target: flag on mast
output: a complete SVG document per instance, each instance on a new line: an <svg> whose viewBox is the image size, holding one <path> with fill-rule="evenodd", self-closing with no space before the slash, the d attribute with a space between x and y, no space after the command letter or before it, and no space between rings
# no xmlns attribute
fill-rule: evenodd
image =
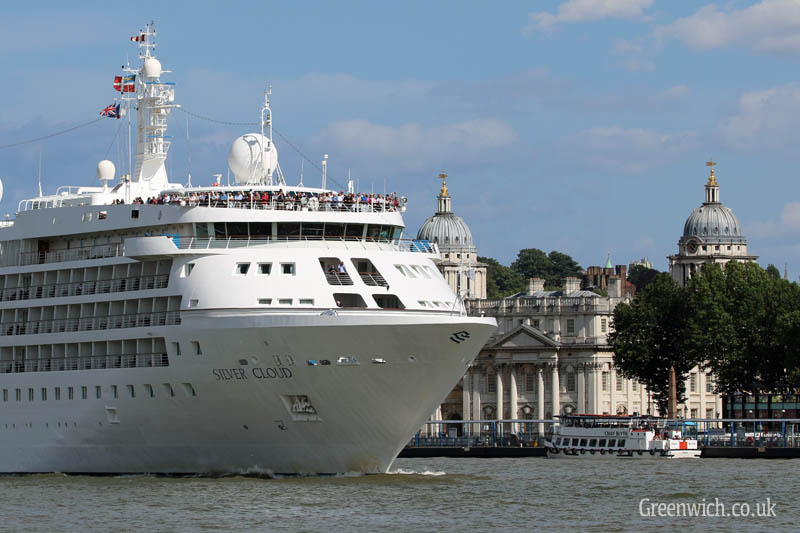
<svg viewBox="0 0 800 533"><path fill-rule="evenodd" d="M146 34L141 33L140 35L130 37L130 40L136 42L142 42L146 41Z"/></svg>
<svg viewBox="0 0 800 533"><path fill-rule="evenodd" d="M120 92L135 92L135 75L128 75L126 76L115 76L113 85L114 89Z"/></svg>
<svg viewBox="0 0 800 533"><path fill-rule="evenodd" d="M99 115L111 118L115 118L120 119L120 104L118 103L116 104L112 104L103 109Z"/></svg>

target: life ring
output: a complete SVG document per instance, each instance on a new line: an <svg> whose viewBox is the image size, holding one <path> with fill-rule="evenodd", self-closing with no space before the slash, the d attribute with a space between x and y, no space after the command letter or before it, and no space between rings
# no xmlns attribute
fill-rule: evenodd
<svg viewBox="0 0 800 533"><path fill-rule="evenodd" d="M650 449L649 452L651 456L654 456L656 452L656 450L654 449Z"/></svg>
<svg viewBox="0 0 800 533"><path fill-rule="evenodd" d="M596 452L593 448L591 451L590 449L590 454L593 455L595 455L595 451Z"/></svg>
<svg viewBox="0 0 800 533"><path fill-rule="evenodd" d="M577 450L573 448L572 450L571 448L570 454L574 456L575 455L577 455Z"/></svg>
<svg viewBox="0 0 800 533"><path fill-rule="evenodd" d="M559 453L559 449L554 447L550 449L550 452L556 455Z"/></svg>
<svg viewBox="0 0 800 533"><path fill-rule="evenodd" d="M601 449L600 452L601 455L605 455L606 451L605 449Z"/></svg>
<svg viewBox="0 0 800 533"><path fill-rule="evenodd" d="M637 452L639 456L643 455L643 451L642 450L638 450Z"/></svg>
<svg viewBox="0 0 800 533"><path fill-rule="evenodd" d="M308 201L308 206L310 210L315 211L319 208L319 199L316 197L312 196Z"/></svg>

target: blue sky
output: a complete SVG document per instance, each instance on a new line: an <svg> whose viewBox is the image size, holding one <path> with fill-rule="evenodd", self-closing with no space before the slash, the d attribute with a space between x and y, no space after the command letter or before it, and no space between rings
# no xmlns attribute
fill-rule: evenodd
<svg viewBox="0 0 800 533"><path fill-rule="evenodd" d="M349 170L362 189L397 191L411 200L406 222L411 233L435 210L439 171L447 170L454 209L470 226L480 253L510 264L521 247L568 252L585 267L604 263L608 252L616 264L648 256L658 269L667 270L666 256L676 252L685 217L702 201L709 157L716 160L722 201L734 210L761 265L787 263L791 280L800 276L800 184L795 176L800 136L800 87L796 66L800 51L800 3L795 0L732 1L713 3L648 0L569 0L526 2L292 2L241 1L228 7L210 2L139 2L118 10L103 2L37 2L34 9L20 2L4 6L0 50L5 82L0 87L0 145L23 141L91 120L116 96L110 84L126 57L137 57L129 37L151 20L156 20L159 60L175 73L163 77L177 83L176 99L187 111L231 122L257 122L265 85L272 84L275 128L314 161L329 153L329 177L343 185ZM0 150L0 173L6 188L0 210L13 214L20 199L34 195L39 154L43 153L43 185L47 193L64 184L93 184L96 162L107 157L119 163L124 151L114 139L120 121L108 119L71 133L24 146ZM210 183L212 174L226 172L229 143L252 128L189 120L192 182ZM184 181L189 170L185 114L173 111L170 127L175 139L168 166L173 181ZM281 165L290 183L298 182L301 157L278 137ZM318 171L305 163L305 184L318 185Z"/></svg>

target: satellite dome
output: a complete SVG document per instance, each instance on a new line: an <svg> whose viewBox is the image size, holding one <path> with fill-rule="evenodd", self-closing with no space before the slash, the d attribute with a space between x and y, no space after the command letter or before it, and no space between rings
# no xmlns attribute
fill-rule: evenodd
<svg viewBox="0 0 800 533"><path fill-rule="evenodd" d="M278 155L274 144L266 137L258 133L249 133L237 138L233 143L228 155L229 167L234 172L236 184L258 184L263 183L265 178L270 178L276 169L278 162Z"/></svg>
<svg viewBox="0 0 800 533"><path fill-rule="evenodd" d="M98 180L105 181L110 181L114 179L115 173L115 166L113 162L108 160L103 160L97 163L97 176Z"/></svg>
<svg viewBox="0 0 800 533"><path fill-rule="evenodd" d="M145 61L142 70L142 75L149 79L155 79L160 77L162 72L162 67L160 61L153 57L148 57Z"/></svg>

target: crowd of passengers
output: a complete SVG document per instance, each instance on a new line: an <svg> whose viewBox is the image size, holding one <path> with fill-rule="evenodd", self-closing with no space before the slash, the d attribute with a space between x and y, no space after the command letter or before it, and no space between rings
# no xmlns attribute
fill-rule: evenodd
<svg viewBox="0 0 800 533"><path fill-rule="evenodd" d="M364 206L374 210L396 210L400 205L400 200L396 193L384 195L380 194L332 192L320 193L312 193L289 191L285 193L282 189L271 194L267 191L212 191L191 192L187 194L165 193L144 200L140 196L131 203L138 204L225 207L261 207L267 205L276 208L289 209L303 209L317 202L320 209L346 209L351 210L356 206ZM120 199L114 203L124 203Z"/></svg>

